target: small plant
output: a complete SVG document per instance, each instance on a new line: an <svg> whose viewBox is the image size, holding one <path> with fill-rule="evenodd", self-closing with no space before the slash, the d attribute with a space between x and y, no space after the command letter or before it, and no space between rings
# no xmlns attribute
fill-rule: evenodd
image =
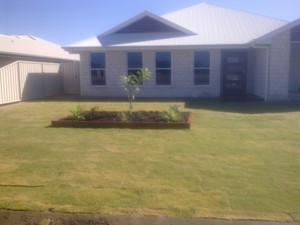
<svg viewBox="0 0 300 225"><path fill-rule="evenodd" d="M96 106L94 106L90 108L90 113L95 113L97 111L98 107Z"/></svg>
<svg viewBox="0 0 300 225"><path fill-rule="evenodd" d="M170 105L168 108L168 110L162 112L161 114L161 118L163 121L170 122L177 122L181 120L182 119L181 110L179 105Z"/></svg>
<svg viewBox="0 0 300 225"><path fill-rule="evenodd" d="M92 106L94 107L91 107L89 111L89 115L91 118L95 118L96 116L96 112L98 108L97 106Z"/></svg>
<svg viewBox="0 0 300 225"><path fill-rule="evenodd" d="M120 115L120 120L123 122L127 122L129 118L129 114L126 112L121 112Z"/></svg>
<svg viewBox="0 0 300 225"><path fill-rule="evenodd" d="M132 104L134 100L136 95L140 92L140 88L144 80L146 80L150 79L151 75L151 73L149 69L147 68L145 68L138 71L137 74L131 74L123 76L120 77L120 83L122 87L123 87L127 94L129 105L129 112L131 113L133 106Z"/></svg>
<svg viewBox="0 0 300 225"><path fill-rule="evenodd" d="M78 106L77 104L73 110L70 110L72 118L76 120L85 120L84 112L83 108L79 103Z"/></svg>
<svg viewBox="0 0 300 225"><path fill-rule="evenodd" d="M52 219L44 219L38 224L41 225L49 225L54 223L50 220Z"/></svg>

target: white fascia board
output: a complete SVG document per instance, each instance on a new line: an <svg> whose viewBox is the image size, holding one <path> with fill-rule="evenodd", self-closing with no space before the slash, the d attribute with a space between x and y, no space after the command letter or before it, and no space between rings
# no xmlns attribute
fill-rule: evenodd
<svg viewBox="0 0 300 225"><path fill-rule="evenodd" d="M88 38L71 44L66 46L61 47L64 49L68 48L72 49L70 48L85 47L96 47L94 46L100 47L101 45L97 36L93 36L93 37Z"/></svg>
<svg viewBox="0 0 300 225"><path fill-rule="evenodd" d="M280 27L277 29L258 38L254 40L255 44L261 45L266 44L271 44L271 39L276 36L290 29L291 29L296 26L300 25L300 18L298 19L297 19Z"/></svg>
<svg viewBox="0 0 300 225"><path fill-rule="evenodd" d="M196 33L185 28L166 19L152 13L148 11L144 11L144 12L139 14L132 18L109 30L105 32L98 36L107 36L112 34L130 25L147 16L164 24L189 35L195 35Z"/></svg>
<svg viewBox="0 0 300 225"><path fill-rule="evenodd" d="M62 47L64 50L70 53L78 53L84 51L84 49L92 48L90 47Z"/></svg>
<svg viewBox="0 0 300 225"><path fill-rule="evenodd" d="M74 58L66 58L60 57L48 56L32 54L32 55L24 53L6 52L1 52L0 50L0 56L8 58L25 58L25 61L27 57L28 58L33 59L33 60L38 62L40 61L51 60L59 62L64 61L79 61L79 57L74 56ZM19 59L18 61L20 61Z"/></svg>

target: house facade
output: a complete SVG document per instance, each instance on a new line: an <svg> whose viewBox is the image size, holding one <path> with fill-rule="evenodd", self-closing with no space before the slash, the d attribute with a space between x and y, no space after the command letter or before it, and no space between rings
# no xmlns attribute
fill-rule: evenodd
<svg viewBox="0 0 300 225"><path fill-rule="evenodd" d="M80 92L83 97L125 97L119 81L121 75L136 73L139 69L147 67L152 73L151 79L143 83L140 97L162 97L183 98L187 97L198 98L216 98L225 96L236 96L241 97L249 95L256 96L266 101L288 100L291 94L298 95L300 91L300 20L289 22L203 3L198 5L161 16L148 12L144 12L134 17L98 36L64 47L67 51L80 54Z"/></svg>

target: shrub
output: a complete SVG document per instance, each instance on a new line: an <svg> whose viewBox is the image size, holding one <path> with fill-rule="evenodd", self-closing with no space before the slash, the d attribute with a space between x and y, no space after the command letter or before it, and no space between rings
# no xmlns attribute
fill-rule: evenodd
<svg viewBox="0 0 300 225"><path fill-rule="evenodd" d="M121 112L120 115L120 120L123 122L127 122L129 118L129 114L126 112Z"/></svg>
<svg viewBox="0 0 300 225"><path fill-rule="evenodd" d="M163 121L170 122L177 122L181 120L182 119L181 110L179 105L170 105L168 108L168 110L162 112L161 114L161 118Z"/></svg>
<svg viewBox="0 0 300 225"><path fill-rule="evenodd" d="M71 117L76 120L85 120L84 111L83 107L79 104L78 105L77 104L73 110L70 110L71 114Z"/></svg>
<svg viewBox="0 0 300 225"><path fill-rule="evenodd" d="M145 68L138 71L137 74L131 74L123 76L120 77L120 83L122 87L123 87L127 94L129 105L129 112L131 113L133 107L132 104L134 100L136 95L140 92L140 88L144 80L150 79L151 75L151 73L149 69L147 68Z"/></svg>

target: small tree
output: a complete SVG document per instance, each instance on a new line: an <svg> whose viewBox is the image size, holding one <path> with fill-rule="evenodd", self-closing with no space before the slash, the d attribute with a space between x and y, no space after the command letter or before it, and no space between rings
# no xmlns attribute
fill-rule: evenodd
<svg viewBox="0 0 300 225"><path fill-rule="evenodd" d="M151 75L151 73L149 69L147 68L145 68L138 71L137 74L133 74L125 75L120 77L120 81L121 85L124 89L127 94L128 98L129 106L129 112L131 113L133 106L132 104L134 100L136 95L140 92L141 88L141 84L142 85L144 80L146 80L150 79Z"/></svg>

